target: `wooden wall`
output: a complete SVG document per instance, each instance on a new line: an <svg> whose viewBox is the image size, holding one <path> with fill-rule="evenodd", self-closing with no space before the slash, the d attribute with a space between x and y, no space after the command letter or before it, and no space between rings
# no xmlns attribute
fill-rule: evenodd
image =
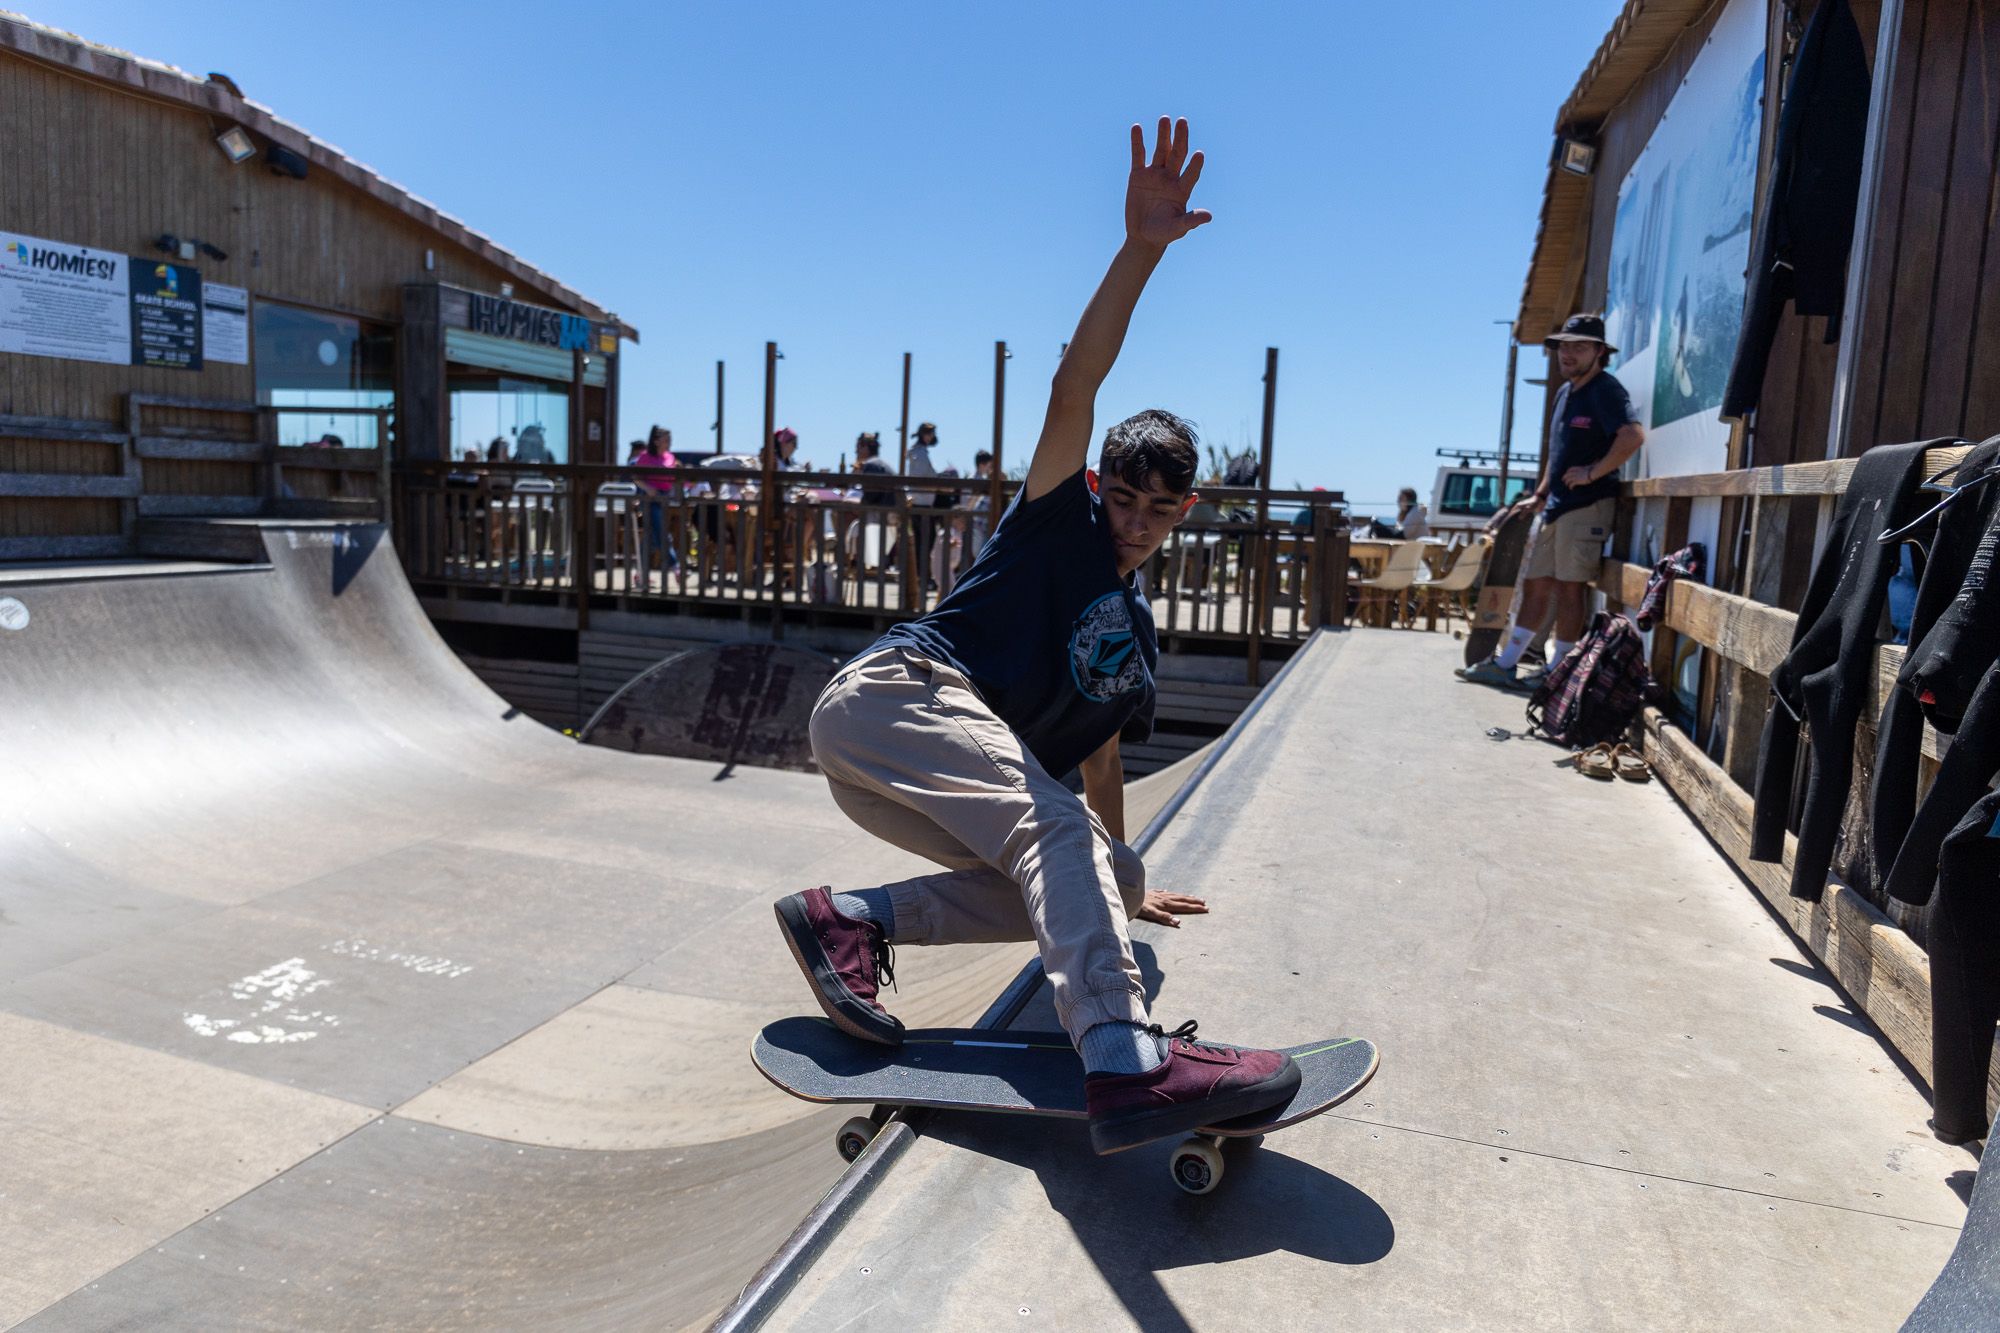
<svg viewBox="0 0 2000 1333"><path fill-rule="evenodd" d="M1977 439L2000 429L2000 294L1991 289L2000 272L1996 143L2000 143L2000 0L1906 0L1868 282L1869 311L1856 363L1854 426L1847 453L1856 454L1877 443L1959 433Z"/></svg>
<svg viewBox="0 0 2000 1333"><path fill-rule="evenodd" d="M253 294L394 322L399 316L401 283L437 280L491 292L508 274L321 170L302 181L273 175L259 158L232 166L212 141L222 127L203 113L60 71L0 50L0 224L2 229L144 257L162 232L209 241L230 255L227 260L195 259L204 279L245 287ZM96 364L44 357L0 355L0 414L123 423L126 392L250 401L255 393L250 366L209 365L199 372ZM423 267L426 248L435 253L435 271Z"/></svg>

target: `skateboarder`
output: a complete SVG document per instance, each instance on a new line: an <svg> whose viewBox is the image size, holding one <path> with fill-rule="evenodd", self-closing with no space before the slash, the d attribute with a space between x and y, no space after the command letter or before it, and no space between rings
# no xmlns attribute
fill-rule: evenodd
<svg viewBox="0 0 2000 1333"><path fill-rule="evenodd" d="M891 945L1035 939L1062 1023L1082 1055L1093 1147L1110 1153L1281 1103L1298 1087L1299 1071L1283 1053L1196 1043L1191 1022L1170 1034L1152 1022L1125 925L1131 915L1166 921L1203 905L1177 895L1145 894L1143 865L1124 843L1120 732L1150 733L1157 647L1150 609L1135 576L1195 501L1196 440L1189 424L1164 411L1144 411L1109 428L1094 472L1087 467L1097 390L1117 359L1135 304L1168 246L1212 217L1186 206L1204 159L1188 150L1188 124L1162 118L1150 163L1141 127L1132 126L1124 242L1083 314L1055 375L1043 429L1024 484L970 570L930 614L898 626L836 674L816 704L810 725L814 754L841 809L874 834L951 870L856 893L813 889L775 904L786 939L828 1017L855 1037L898 1046L903 1028L879 1003L879 984L894 981ZM1084 801L1058 780L1073 767L1082 770Z"/></svg>
<svg viewBox="0 0 2000 1333"><path fill-rule="evenodd" d="M1552 608L1556 617L1546 662L1551 666L1561 661L1583 631L1588 611L1589 581L1596 576L1614 517L1620 467L1644 444L1645 430L1636 420L1627 390L1603 368L1617 349L1606 344L1603 320L1597 315L1577 314L1544 342L1554 350L1564 382L1554 402L1543 474L1537 488L1513 508L1540 510L1540 522L1523 569L1524 580L1519 608L1506 643L1490 658L1456 670L1466 681L1509 687L1531 686L1532 681L1516 679L1516 664Z"/></svg>

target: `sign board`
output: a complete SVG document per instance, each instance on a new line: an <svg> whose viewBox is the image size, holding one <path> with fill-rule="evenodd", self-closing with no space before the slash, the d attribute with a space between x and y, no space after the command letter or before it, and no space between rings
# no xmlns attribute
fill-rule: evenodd
<svg viewBox="0 0 2000 1333"><path fill-rule="evenodd" d="M135 258L130 261L131 339L130 359L133 365L197 370L202 367L202 341L201 276L195 268L167 261L154 262Z"/></svg>
<svg viewBox="0 0 2000 1333"><path fill-rule="evenodd" d="M129 364L133 356L132 323L128 281L129 260L123 255L0 231L0 351L117 364Z"/></svg>
<svg viewBox="0 0 2000 1333"><path fill-rule="evenodd" d="M203 353L207 362L245 365L249 363L249 299L247 289L219 283L205 282L202 287L203 321L202 325Z"/></svg>
<svg viewBox="0 0 2000 1333"><path fill-rule="evenodd" d="M474 332L568 350L590 350L593 340L592 322L586 317L526 304L501 297L472 293L469 302L468 327Z"/></svg>

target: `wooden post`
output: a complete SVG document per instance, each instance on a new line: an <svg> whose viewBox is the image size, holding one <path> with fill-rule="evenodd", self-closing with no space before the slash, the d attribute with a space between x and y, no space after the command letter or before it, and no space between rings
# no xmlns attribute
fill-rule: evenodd
<svg viewBox="0 0 2000 1333"><path fill-rule="evenodd" d="M771 554L770 569L780 586L775 590L772 612L772 636L774 640L783 638L782 585L782 548L779 510L781 503L777 481L775 432L775 375L779 352L775 342L767 341L765 350L764 429L758 521L751 536L759 555L768 550ZM752 569L761 566L764 561L752 561Z"/></svg>
<svg viewBox="0 0 2000 1333"><path fill-rule="evenodd" d="M907 471L907 462L912 364L912 353L905 351L902 360L901 409L899 428L899 458L897 471L900 476Z"/></svg>
<svg viewBox="0 0 2000 1333"><path fill-rule="evenodd" d="M991 522L997 526L1003 508L1004 482L1003 441L1006 361L1011 357L1006 342L1002 340L995 343L995 380L992 449L993 458L989 507Z"/></svg>
<svg viewBox="0 0 2000 1333"><path fill-rule="evenodd" d="M1268 499L1271 483L1274 442L1275 403L1278 368L1278 348L1266 347L1258 496L1256 506L1256 529L1244 552L1255 560L1252 584L1252 604L1249 608L1249 637L1247 663L1248 684L1260 684L1261 650L1269 592L1267 567L1272 561L1267 549Z"/></svg>
<svg viewBox="0 0 2000 1333"><path fill-rule="evenodd" d="M722 452L722 363L719 359L716 363L716 424L711 424L710 429L716 431L716 452Z"/></svg>

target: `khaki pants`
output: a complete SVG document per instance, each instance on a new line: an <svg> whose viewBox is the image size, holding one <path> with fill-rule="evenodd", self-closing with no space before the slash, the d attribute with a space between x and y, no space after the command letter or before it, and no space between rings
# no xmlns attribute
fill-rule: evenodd
<svg viewBox="0 0 2000 1333"><path fill-rule="evenodd" d="M1094 813L1043 768L957 671L904 648L885 648L853 661L836 674L815 705L810 730L814 754L841 809L869 832L950 870L888 885L899 945L1035 940L1061 1021L1074 1040L1103 1021L1148 1022L1145 995L1124 924L1143 902L1144 870L1136 854L1112 838Z"/></svg>

